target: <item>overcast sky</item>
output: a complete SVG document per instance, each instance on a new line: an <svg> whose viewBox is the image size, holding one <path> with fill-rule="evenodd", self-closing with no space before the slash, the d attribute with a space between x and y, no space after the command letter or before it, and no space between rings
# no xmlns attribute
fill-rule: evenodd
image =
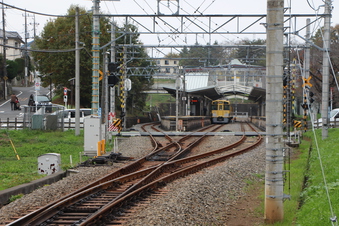
<svg viewBox="0 0 339 226"><path fill-rule="evenodd" d="M266 8L267 0L178 0L180 5L180 14L266 14ZM3 2L17 7L40 13L56 15L65 15L71 4L77 5L84 7L88 10L92 9L93 3L91 0L12 0L3 0ZM119 1L101 1L100 6L101 11L108 14L142 14L147 15L152 14L156 14L157 10L157 0L121 0ZM291 10L286 11L295 14L320 14L324 13L323 0L296 0L298 1L285 0L285 8L291 4ZM17 31L24 39L24 26L25 22L24 17L24 12L14 9L5 9L6 30L11 31ZM174 0L170 1L164 0L161 3L160 11L165 14L171 14L172 11L176 10L175 5L178 1ZM339 0L332 3L333 8L332 15L332 26L339 24ZM39 24L36 26L38 36L44 26L51 17L36 15L35 22ZM236 41L245 37L235 35L221 36L212 38L212 44L216 38L219 43L226 41ZM156 42L163 44L167 41L162 37L155 37L151 38L145 37L140 37L145 44L158 44ZM27 22L29 24L28 29L30 36L33 36L33 24L34 22L32 13L28 13ZM209 38L205 36L200 36L198 42L202 44L209 42ZM305 24L305 18L300 18L297 23L300 27ZM167 42L174 45L179 42L172 37ZM266 38L253 35L246 37L250 39L257 38ZM318 26L324 26L322 20ZM316 30L319 28L314 26L311 30ZM195 39L188 42L194 42L189 44L194 44ZM122 20L117 22L122 24ZM223 23L217 21L218 24Z"/></svg>

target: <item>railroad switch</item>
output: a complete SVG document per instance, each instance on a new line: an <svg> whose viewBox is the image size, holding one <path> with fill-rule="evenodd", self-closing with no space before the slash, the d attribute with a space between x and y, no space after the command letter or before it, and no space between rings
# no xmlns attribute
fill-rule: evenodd
<svg viewBox="0 0 339 226"><path fill-rule="evenodd" d="M122 154L120 153L110 153L109 155L105 156L99 156L92 158L91 158L80 164L80 166L85 166L102 165L113 165L113 162L115 162L133 160L133 158L131 157L122 156Z"/></svg>

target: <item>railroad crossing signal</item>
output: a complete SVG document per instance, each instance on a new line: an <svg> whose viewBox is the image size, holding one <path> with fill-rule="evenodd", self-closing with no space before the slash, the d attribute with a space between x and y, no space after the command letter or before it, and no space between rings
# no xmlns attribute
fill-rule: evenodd
<svg viewBox="0 0 339 226"><path fill-rule="evenodd" d="M313 77L311 76L307 77L309 78L303 78L304 82L305 83L301 86L308 88L311 88L313 86L310 82L310 79Z"/></svg>

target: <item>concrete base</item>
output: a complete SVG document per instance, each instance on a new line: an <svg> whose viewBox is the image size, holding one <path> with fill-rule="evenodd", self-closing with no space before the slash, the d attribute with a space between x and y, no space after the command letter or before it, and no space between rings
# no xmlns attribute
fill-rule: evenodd
<svg viewBox="0 0 339 226"><path fill-rule="evenodd" d="M14 187L4 190L0 191L0 206L10 203L9 202L10 197L15 195L22 194L27 194L35 190L36 189L41 187L47 184L51 184L62 179L62 178L66 177L67 173L67 172L63 171L65 172L59 172L45 177L31 182Z"/></svg>

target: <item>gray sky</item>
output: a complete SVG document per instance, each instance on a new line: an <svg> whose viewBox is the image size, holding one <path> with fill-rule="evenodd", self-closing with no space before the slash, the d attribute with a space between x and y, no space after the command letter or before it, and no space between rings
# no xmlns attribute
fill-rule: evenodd
<svg viewBox="0 0 339 226"><path fill-rule="evenodd" d="M267 0L240 0L236 1L232 0L180 0L180 14L266 14L266 8ZM32 11L46 14L59 15L65 15L71 4L77 5L84 7L88 10L92 9L93 3L91 0L58 0L54 1L46 0L4 0L4 3ZM157 11L157 0L122 0L118 1L101 1L100 6L100 10L108 14L155 14ZM291 0L285 0L285 8L291 4L291 10L286 11L295 14L320 14L324 13L323 0L299 0L295 1ZM17 31L24 38L24 12L14 9L5 9L6 21L6 30L11 31ZM167 37L140 37L145 44L183 44L185 37L175 38L169 36ZM212 36L212 44L216 39L220 43L230 41L236 41L245 38L253 39L256 38L265 38L265 36L262 37L254 35L249 35L246 37L235 35L224 35L218 37ZM170 14L176 9L175 5L177 1L161 1L161 6L160 11L166 14ZM37 34L39 34L46 23L50 18L45 16L35 15L35 22L38 23L37 28ZM336 25L339 21L339 1L333 2L332 21L332 26ZM205 44L209 42L209 37L201 35L185 41L190 42L187 44L193 44L197 39L200 44ZM28 29L30 36L33 36L33 14L28 13L27 22L29 24ZM310 29L315 32L320 26L324 26L322 21L314 26ZM298 26L305 26L305 20L304 18L297 21ZM223 21L211 21L220 25ZM164 24L159 27L159 30L163 29ZM121 25L124 21L116 21ZM314 8L312 9L309 4ZM147 23L146 21L141 23Z"/></svg>

